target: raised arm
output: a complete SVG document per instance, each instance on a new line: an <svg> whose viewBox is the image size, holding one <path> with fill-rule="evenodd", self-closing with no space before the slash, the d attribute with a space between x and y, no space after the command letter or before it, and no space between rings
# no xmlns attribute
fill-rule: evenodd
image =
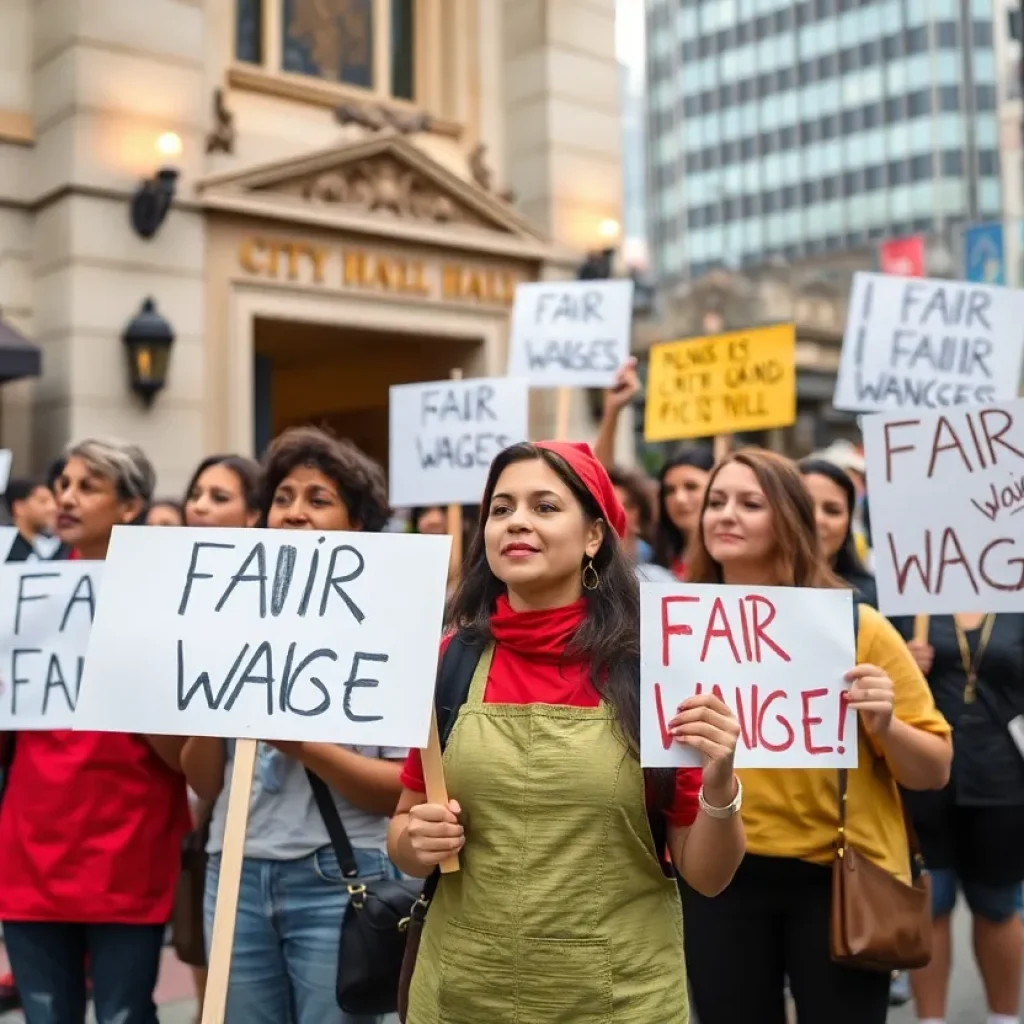
<svg viewBox="0 0 1024 1024"><path fill-rule="evenodd" d="M603 413L593 448L596 457L606 469L610 469L615 461L615 439L620 415L642 388L636 370L637 360L631 357L620 368L611 389L605 392Z"/></svg>

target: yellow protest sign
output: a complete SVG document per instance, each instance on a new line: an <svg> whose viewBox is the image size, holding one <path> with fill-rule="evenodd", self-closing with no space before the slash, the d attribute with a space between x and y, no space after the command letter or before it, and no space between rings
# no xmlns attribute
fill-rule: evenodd
<svg viewBox="0 0 1024 1024"><path fill-rule="evenodd" d="M781 325L658 344L650 349L645 414L645 439L650 442L703 437L788 426L796 419L795 368L795 331L793 325Z"/></svg>

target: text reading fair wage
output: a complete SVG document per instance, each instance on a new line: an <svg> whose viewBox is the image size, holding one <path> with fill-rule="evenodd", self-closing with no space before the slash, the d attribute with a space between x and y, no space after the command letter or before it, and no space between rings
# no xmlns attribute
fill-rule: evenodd
<svg viewBox="0 0 1024 1024"><path fill-rule="evenodd" d="M874 558L881 609L886 615L1024 612L1024 495L1024 400L1004 404L955 408L933 413L894 413L864 417L863 426L867 471L871 489L871 519L875 539Z"/></svg>
<svg viewBox="0 0 1024 1024"><path fill-rule="evenodd" d="M74 728L107 731L404 746L427 746L451 538L393 534L330 533L278 530L118 527L114 532L104 570L104 584L86 660Z"/></svg>
<svg viewBox="0 0 1024 1024"><path fill-rule="evenodd" d="M641 754L644 767L699 766L700 754L676 743L667 729L681 701L703 692L714 692L736 715L742 731L736 754L736 766L751 768L854 768L857 764L856 713L845 705L845 675L856 664L852 599L848 590L645 583L641 585Z"/></svg>
<svg viewBox="0 0 1024 1024"><path fill-rule="evenodd" d="M645 417L645 438L651 442L691 438L788 426L795 422L795 335L793 325L783 325L654 345L650 350Z"/></svg>
<svg viewBox="0 0 1024 1024"><path fill-rule="evenodd" d="M55 562L31 561L0 566L0 731L52 730L72 727L97 600L103 562L79 561Z"/></svg>

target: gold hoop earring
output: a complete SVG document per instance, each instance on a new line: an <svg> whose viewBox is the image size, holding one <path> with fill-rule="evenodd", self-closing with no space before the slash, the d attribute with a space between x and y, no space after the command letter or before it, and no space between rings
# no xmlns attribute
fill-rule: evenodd
<svg viewBox="0 0 1024 1024"><path fill-rule="evenodd" d="M587 563L583 570L582 577L582 586L589 591L596 590L600 584L600 577L594 565L592 557Z"/></svg>

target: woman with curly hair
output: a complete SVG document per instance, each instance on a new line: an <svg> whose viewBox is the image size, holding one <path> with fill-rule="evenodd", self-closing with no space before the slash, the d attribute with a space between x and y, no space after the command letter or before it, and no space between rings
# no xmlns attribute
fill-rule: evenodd
<svg viewBox="0 0 1024 1024"><path fill-rule="evenodd" d="M344 1015L334 1000L340 929L353 880L343 878L306 771L318 776L329 788L355 853L362 884L397 875L386 854L387 825L401 790L400 771L406 749L277 741L260 744L250 806L227 1005L226 1024L374 1024L379 1018ZM383 469L354 446L313 427L288 429L271 444L264 458L262 524L271 529L380 532L388 522L390 513ZM220 740L198 737L187 742L181 761L189 783L201 798L215 801L209 844L206 895L206 931L212 931L233 749Z"/></svg>

